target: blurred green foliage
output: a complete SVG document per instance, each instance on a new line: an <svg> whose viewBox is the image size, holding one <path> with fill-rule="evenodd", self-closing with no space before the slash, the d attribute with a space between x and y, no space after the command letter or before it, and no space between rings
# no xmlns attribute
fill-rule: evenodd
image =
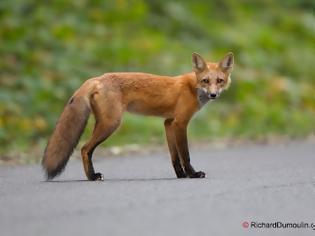
<svg viewBox="0 0 315 236"><path fill-rule="evenodd" d="M120 0L113 1L99 0L78 0L74 1L58 0L47 1L25 0L1 0L0 5L0 140L2 153L13 149L28 150L36 146L43 147L52 131L64 105L73 92L85 79L112 71L140 71L161 74L177 75L191 70L191 53L196 50L209 60L218 61L227 51L234 51L236 64L231 87L219 100L209 105L196 115L190 127L189 134L196 139L233 138L263 138L269 135L288 135L292 137L306 136L315 131L315 2L311 0L284 0L280 1L262 0L255 1L245 0L213 0L162 1ZM104 145L113 145L129 143L161 143L164 137L161 119L127 115L121 129ZM93 122L89 121L89 130Z"/></svg>

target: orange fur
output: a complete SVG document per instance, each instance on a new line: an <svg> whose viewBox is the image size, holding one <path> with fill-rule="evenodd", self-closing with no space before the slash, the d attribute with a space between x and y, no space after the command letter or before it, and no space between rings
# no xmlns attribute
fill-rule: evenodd
<svg viewBox="0 0 315 236"><path fill-rule="evenodd" d="M85 173L89 180L102 180L102 174L95 173L92 161L92 155L95 147L108 138L119 126L124 111L146 115L158 116L165 119L165 130L172 161L177 177L203 178L206 174L201 171L196 172L190 163L186 128L191 118L214 94L218 95L230 84L230 75L234 61L231 53L218 63L206 63L200 55L193 53L193 72L173 77L156 75L144 73L107 73L101 76L89 79L76 91L67 105L46 148L42 164L49 180L61 173L84 128L90 110L94 114L96 122L92 137L83 147L81 151Z"/></svg>

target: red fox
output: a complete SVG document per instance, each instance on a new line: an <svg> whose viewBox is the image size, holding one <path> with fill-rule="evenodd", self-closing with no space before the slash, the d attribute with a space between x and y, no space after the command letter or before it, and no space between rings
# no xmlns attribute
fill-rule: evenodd
<svg viewBox="0 0 315 236"><path fill-rule="evenodd" d="M230 75L234 64L234 54L230 52L218 63L207 62L197 53L192 53L192 72L173 77L156 75L144 73L106 73L98 77L88 79L72 96L65 107L49 140L43 156L42 164L48 181L62 172L80 138L86 125L90 112L95 116L95 125L92 136L88 142L82 147L81 152L84 169L88 181L103 180L103 174L95 172L92 161L92 154L96 147L110 136L120 125L124 111L145 115L161 117L165 119L164 123L167 141L173 167L177 178L205 178L205 173L201 171L195 171L190 162L187 134L187 126L193 115L205 105L208 101L216 99L231 83Z"/></svg>

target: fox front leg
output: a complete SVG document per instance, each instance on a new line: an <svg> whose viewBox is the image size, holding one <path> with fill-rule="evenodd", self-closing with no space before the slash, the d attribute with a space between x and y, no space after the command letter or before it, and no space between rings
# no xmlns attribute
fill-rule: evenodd
<svg viewBox="0 0 315 236"><path fill-rule="evenodd" d="M173 119L166 119L164 123L165 128L166 136L167 141L169 150L171 157L173 167L177 178L186 178L187 176L187 175L181 165L179 155L176 146L175 135L173 131L172 126Z"/></svg>
<svg viewBox="0 0 315 236"><path fill-rule="evenodd" d="M174 131L176 143L177 150L181 159L185 172L189 178L205 178L206 174L202 171L195 171L193 167L190 163L190 158L188 145L187 134L187 123L183 122L180 122L175 119L172 123L172 127Z"/></svg>

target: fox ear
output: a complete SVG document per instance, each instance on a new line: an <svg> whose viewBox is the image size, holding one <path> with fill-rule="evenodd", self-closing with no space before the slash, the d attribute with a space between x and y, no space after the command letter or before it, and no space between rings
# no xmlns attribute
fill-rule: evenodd
<svg viewBox="0 0 315 236"><path fill-rule="evenodd" d="M231 72L233 68L234 62L234 56L232 52L230 52L219 62L219 66L223 72Z"/></svg>
<svg viewBox="0 0 315 236"><path fill-rule="evenodd" d="M207 67L207 65L205 61L202 57L202 56L197 53L194 52L192 55L192 60L193 70L196 72L200 72L204 71Z"/></svg>

